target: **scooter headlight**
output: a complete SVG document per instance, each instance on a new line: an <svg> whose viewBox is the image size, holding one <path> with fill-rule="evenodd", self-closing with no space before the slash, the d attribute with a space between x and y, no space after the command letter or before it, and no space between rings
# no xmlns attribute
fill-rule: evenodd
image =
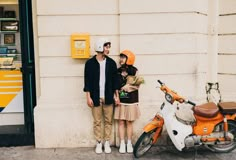
<svg viewBox="0 0 236 160"><path fill-rule="evenodd" d="M165 98L169 103L173 103L173 99L172 95L171 95L167 93L165 94Z"/></svg>

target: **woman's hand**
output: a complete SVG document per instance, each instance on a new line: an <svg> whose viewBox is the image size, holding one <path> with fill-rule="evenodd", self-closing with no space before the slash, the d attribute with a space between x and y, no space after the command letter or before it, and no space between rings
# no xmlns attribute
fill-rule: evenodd
<svg viewBox="0 0 236 160"><path fill-rule="evenodd" d="M115 96L114 98L115 104L116 106L120 105L120 101L119 97Z"/></svg>
<svg viewBox="0 0 236 160"><path fill-rule="evenodd" d="M114 94L114 101L116 106L120 105L119 91L117 89Z"/></svg>
<svg viewBox="0 0 236 160"><path fill-rule="evenodd" d="M139 89L139 86L129 85L131 84L127 84L120 89L126 92L131 92Z"/></svg>
<svg viewBox="0 0 236 160"><path fill-rule="evenodd" d="M125 85L120 89L126 92L128 92L130 87L130 84L127 84Z"/></svg>

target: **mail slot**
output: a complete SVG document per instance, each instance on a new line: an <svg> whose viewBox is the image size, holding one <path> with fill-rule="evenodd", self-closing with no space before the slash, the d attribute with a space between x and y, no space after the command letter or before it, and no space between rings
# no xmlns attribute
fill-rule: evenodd
<svg viewBox="0 0 236 160"><path fill-rule="evenodd" d="M90 35L86 33L82 34L72 34L71 37L71 57L74 58L89 58L90 56Z"/></svg>

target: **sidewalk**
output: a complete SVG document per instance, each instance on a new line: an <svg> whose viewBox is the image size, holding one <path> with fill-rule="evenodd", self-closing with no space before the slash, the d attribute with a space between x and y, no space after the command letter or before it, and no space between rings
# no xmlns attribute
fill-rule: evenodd
<svg viewBox="0 0 236 160"><path fill-rule="evenodd" d="M121 154L118 152L118 148L112 147L112 154L107 154L103 153L98 155L94 152L94 148L77 148L55 149L35 149L34 146L25 146L23 147L4 147L0 148L0 160L131 160L135 159L132 154ZM236 149L229 153L219 154L221 153L213 153L210 151L201 149L196 152L194 150L190 151L180 152L176 150L173 146L153 146L149 152L139 159L142 160L198 160L236 160Z"/></svg>

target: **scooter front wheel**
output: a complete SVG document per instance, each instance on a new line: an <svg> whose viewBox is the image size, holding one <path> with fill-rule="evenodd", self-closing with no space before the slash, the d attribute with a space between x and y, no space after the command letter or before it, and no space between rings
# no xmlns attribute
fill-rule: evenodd
<svg viewBox="0 0 236 160"><path fill-rule="evenodd" d="M141 157L143 155L152 147L153 143L153 136L156 130L155 128L154 130L152 130L148 132L143 132L142 134L137 141L134 147L134 149L133 153L136 158Z"/></svg>

